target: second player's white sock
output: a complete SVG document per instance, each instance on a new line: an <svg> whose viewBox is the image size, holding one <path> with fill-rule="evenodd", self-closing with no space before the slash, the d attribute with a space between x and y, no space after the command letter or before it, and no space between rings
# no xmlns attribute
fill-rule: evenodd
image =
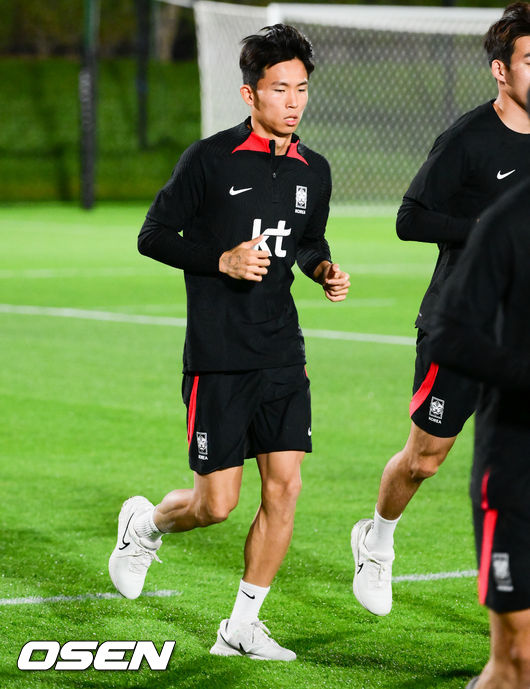
<svg viewBox="0 0 530 689"><path fill-rule="evenodd" d="M248 583L241 579L239 589L229 622L228 627L228 631L230 631L230 627L235 628L239 622L249 622L258 618L259 612L262 604L271 587L262 587Z"/></svg>
<svg viewBox="0 0 530 689"><path fill-rule="evenodd" d="M154 508L153 508L138 516L133 523L133 527L138 536L154 542L159 540L163 534L156 526L153 519Z"/></svg>
<svg viewBox="0 0 530 689"><path fill-rule="evenodd" d="M393 545L394 541L393 537L396 526L401 516L394 520L388 520L381 517L375 508L374 519L374 524L373 528L368 534L366 538L365 544L368 550L384 555L388 554L390 557L393 553Z"/></svg>

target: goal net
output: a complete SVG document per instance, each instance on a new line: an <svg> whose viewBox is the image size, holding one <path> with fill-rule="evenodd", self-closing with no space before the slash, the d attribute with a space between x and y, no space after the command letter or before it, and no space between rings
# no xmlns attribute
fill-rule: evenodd
<svg viewBox="0 0 530 689"><path fill-rule="evenodd" d="M239 94L241 75L238 64L241 39L265 26L280 22L292 24L308 36L314 47L316 67L310 81L310 100L298 133L306 144L326 156L332 167L334 204L397 204L415 173L425 158L436 136L461 114L495 96L496 90L482 45L483 34L501 15L502 9L381 6L273 3L265 8L200 0L194 4L197 29L201 88L202 136L233 126L249 113Z"/></svg>

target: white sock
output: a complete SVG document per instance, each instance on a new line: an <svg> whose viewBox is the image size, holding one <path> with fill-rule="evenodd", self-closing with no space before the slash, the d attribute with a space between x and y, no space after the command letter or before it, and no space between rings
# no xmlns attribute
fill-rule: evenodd
<svg viewBox="0 0 530 689"><path fill-rule="evenodd" d="M259 612L263 602L271 587L262 587L248 583L241 579L236 599L229 622L229 627L235 628L239 622L249 622L258 618Z"/></svg>
<svg viewBox="0 0 530 689"><path fill-rule="evenodd" d="M388 520L380 516L376 508L375 510L374 517L374 524L373 528L368 534L366 538L365 544L368 550L382 554L393 555L394 532L401 515L396 520Z"/></svg>
<svg viewBox="0 0 530 689"><path fill-rule="evenodd" d="M133 523L133 528L139 537L147 539L153 542L157 541L161 538L162 532L156 526L153 520L154 507L138 516Z"/></svg>

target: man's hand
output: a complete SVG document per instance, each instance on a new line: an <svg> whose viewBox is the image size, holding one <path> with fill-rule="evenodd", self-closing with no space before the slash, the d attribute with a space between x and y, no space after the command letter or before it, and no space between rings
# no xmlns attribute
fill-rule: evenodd
<svg viewBox="0 0 530 689"><path fill-rule="evenodd" d="M331 302L337 302L345 300L350 286L350 275L340 270L340 265L326 261L319 264L315 270L314 275L315 279L322 285L326 296Z"/></svg>
<svg viewBox="0 0 530 689"><path fill-rule="evenodd" d="M233 279L254 281L258 282L262 281L262 277L268 273L267 267L270 265L269 252L253 248L264 238L264 234L258 237L242 243L230 250L223 253L219 260L219 271L226 274Z"/></svg>

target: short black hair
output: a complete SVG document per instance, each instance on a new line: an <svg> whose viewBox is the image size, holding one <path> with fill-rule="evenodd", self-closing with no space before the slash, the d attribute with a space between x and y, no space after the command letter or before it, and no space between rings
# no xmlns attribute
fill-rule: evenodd
<svg viewBox="0 0 530 689"><path fill-rule="evenodd" d="M484 47L487 53L490 67L493 61L497 59L501 61L509 68L516 40L521 37L530 35L530 2L516 2L507 6L500 20L493 24L489 29L484 38Z"/></svg>
<svg viewBox="0 0 530 689"><path fill-rule="evenodd" d="M242 71L243 83L250 85L252 89L256 90L258 81L264 76L265 69L278 63L295 59L301 60L307 70L308 78L314 69L312 45L308 39L294 27L282 23L260 29L265 34L256 34L248 36L241 41L243 46L241 51L239 64Z"/></svg>

